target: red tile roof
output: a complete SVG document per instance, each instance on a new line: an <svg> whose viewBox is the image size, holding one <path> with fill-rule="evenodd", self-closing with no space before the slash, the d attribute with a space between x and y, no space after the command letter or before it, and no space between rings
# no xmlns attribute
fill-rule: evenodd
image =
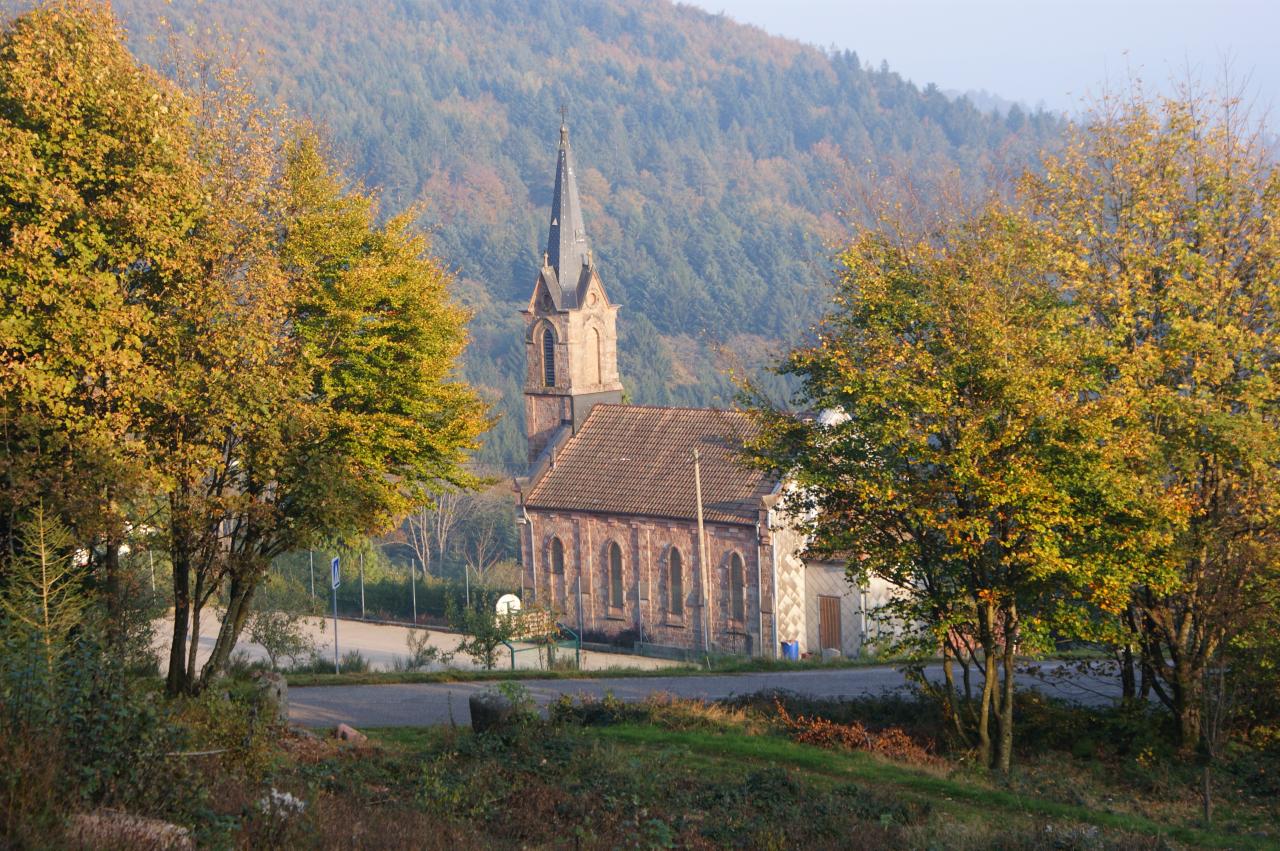
<svg viewBox="0 0 1280 851"><path fill-rule="evenodd" d="M559 449L555 463L534 486L526 501L529 507L547 510L575 510L689 520L696 519L693 450L699 449L704 517L709 522L755 524L762 498L774 490L775 479L745 465L739 453L745 439L754 434L754 427L745 414L727 410L596 404L576 434Z"/></svg>

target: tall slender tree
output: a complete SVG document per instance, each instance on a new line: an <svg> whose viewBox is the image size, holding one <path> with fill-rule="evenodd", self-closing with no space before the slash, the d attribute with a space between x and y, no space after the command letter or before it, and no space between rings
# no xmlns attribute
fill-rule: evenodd
<svg viewBox="0 0 1280 851"><path fill-rule="evenodd" d="M157 392L157 364L148 358L145 342L155 323L140 293L166 288L182 264L191 223L201 205L198 172L190 156L193 127L189 102L175 87L132 59L119 26L104 4L69 0L44 4L7 22L0 37L0 480L0 550L12 556L22 546L14 531L38 504L61 519L104 568L101 585L112 589L128 513L151 484L138 408Z"/></svg>
<svg viewBox="0 0 1280 851"><path fill-rule="evenodd" d="M1022 191L1055 240L1049 267L1082 312L1082 322L1100 344L1098 359L1106 379L1099 398L1118 430L1107 446L1107 467L1127 477L1128 522L1110 542L1124 553L1131 597L1130 622L1155 694L1176 715L1183 744L1194 747L1200 737L1203 681L1220 650L1262 615L1280 573L1280 324L1280 169L1237 99L1204 97L1190 91L1152 104L1139 90L1103 100L1062 152L1024 180ZM1099 590L1112 597L1116 588L1099 582Z"/></svg>

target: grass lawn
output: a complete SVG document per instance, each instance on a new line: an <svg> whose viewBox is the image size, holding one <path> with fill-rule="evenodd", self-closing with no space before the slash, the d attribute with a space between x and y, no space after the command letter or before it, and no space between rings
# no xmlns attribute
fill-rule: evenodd
<svg viewBox="0 0 1280 851"><path fill-rule="evenodd" d="M971 768L959 754L945 757L913 747L904 758L797 743L790 728L757 703L723 706L671 700L626 705L607 699L554 706L551 721L529 720L499 735L445 727L371 730L368 742L354 745L306 736L287 737L269 784L309 802L303 815L256 812L243 821L232 841L241 846L342 847L820 848L825 847L948 849L1276 848L1278 804L1262 785L1227 793L1242 777L1225 771L1218 781L1224 787L1215 830L1200 826L1194 778L1138 752L1137 757L1074 755L1029 736L1036 750L1022 759L1013 777L1001 780ZM900 700L889 706L868 702L839 711L899 719L907 710ZM1065 726L1061 718L1029 712L1029 722ZM1275 771L1275 760L1258 765Z"/></svg>
<svg viewBox="0 0 1280 851"><path fill-rule="evenodd" d="M669 731L646 725L621 725L595 729L594 734L652 752L656 747L671 756L681 752L707 755L719 762L732 761L786 767L819 783L820 778L873 784L881 793L891 790L899 799L916 801L947 820L968 821L970 830L982 824L1053 820L1076 825L1089 825L1130 835L1172 839L1200 847L1235 848L1275 848L1274 842L1161 823L1134 814L1105 812L1010 792L974 777L957 777L899 765L864 753L837 752L779 739L737 734Z"/></svg>

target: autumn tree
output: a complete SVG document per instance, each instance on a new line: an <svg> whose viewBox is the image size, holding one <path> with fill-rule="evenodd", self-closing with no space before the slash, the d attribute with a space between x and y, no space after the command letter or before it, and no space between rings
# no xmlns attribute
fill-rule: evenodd
<svg viewBox="0 0 1280 851"><path fill-rule="evenodd" d="M1108 408L1117 433L1108 445L1108 468L1128 478L1132 523L1123 536L1132 598L1127 617L1155 694L1176 716L1183 745L1191 747L1200 739L1203 682L1224 649L1274 606L1280 551L1280 383L1280 171L1237 100L1186 94L1152 103L1136 91L1102 100L1060 153L1023 181L1022 191L1055 241L1049 267L1082 312L1082 322L1102 344L1098 356L1106 381L1098 401Z"/></svg>
<svg viewBox="0 0 1280 851"><path fill-rule="evenodd" d="M1087 420L1077 402L1091 380L1067 334L1074 313L1046 273L1045 241L1033 225L996 203L973 217L939 224L930 234L888 218L862 233L841 255L832 307L812 343L793 350L782 370L801 380L800 408L827 412L816 418L796 416L753 397L755 414L763 426L756 459L792 483L784 503L816 556L845 558L852 580L880 577L896 588L896 613L902 622L920 629L929 651L942 647L948 661L974 650L983 670L982 692L972 704L956 708L954 684L945 693L955 721L974 736L983 763L1007 772L1013 755L1015 654L1045 645L1052 612L1072 587L1078 558L1071 541L1088 519L1086 469L1092 455Z"/></svg>
<svg viewBox="0 0 1280 851"><path fill-rule="evenodd" d="M198 175L202 204L190 220L180 264L172 278L141 295L155 320L146 339L148 357L162 376L153 395L142 408L141 427L147 439L148 460L158 473L173 574L174 629L170 647L167 685L170 693L195 690L224 665L247 612L229 604L203 677L197 678L197 656L204 612L212 599L227 598L236 582L258 582L265 574L263 540L278 534L284 520L274 504L279 491L274 478L285 462L288 442L306 434L308 422L300 406L307 384L299 372L299 347L289 339L294 282L279 259L279 232L282 220L282 136L288 128L282 117L262 107L245 81L214 54L192 47L175 72L185 91L192 124L189 156ZM292 533L304 537L316 530L294 518Z"/></svg>
<svg viewBox="0 0 1280 851"><path fill-rule="evenodd" d="M344 182L323 157L316 136L259 102L250 85L215 54L196 50L172 63L176 86L134 61L107 4L67 0L16 17L0 38L0 230L1 349L2 543L11 555L23 546L13 530L42 500L104 566L108 587L127 528L141 520L163 528L173 567L175 622L169 661L169 693L198 691L224 668L272 556L323 538L352 537L383 530L434 491L471 484L463 463L487 423L484 405L455 375L468 317L450 298L448 280L407 213L382 222L374 198ZM210 660L196 671L202 612L215 600L225 607Z"/></svg>
<svg viewBox="0 0 1280 851"><path fill-rule="evenodd" d="M0 38L0 481L0 550L12 558L23 546L15 531L41 503L48 516L59 518L101 569L98 586L113 591L130 512L148 502L149 470L139 416L139 407L157 392L158 364L148 357L145 343L155 324L141 293L167 288L182 264L186 237L200 204L197 173L190 155L192 143L189 102L175 87L132 59L118 24L104 5L69 0L40 6L7 22Z"/></svg>
<svg viewBox="0 0 1280 851"><path fill-rule="evenodd" d="M487 422L483 405L467 385L455 377L456 363L465 343L465 314L448 296L449 279L429 254L408 213L378 224L375 199L345 185L324 158L316 135L303 131L284 147L277 240L271 247L272 274L281 276L278 295L268 296L270 325L252 351L262 369L249 395L227 408L234 420L223 445L228 448L201 481L208 483L225 474L221 521L200 529L219 536L224 572L216 575L227 607L210 657L197 679L188 664L186 689L201 687L225 667L270 559L324 535L351 538L383 531L441 487L462 487L473 482L463 464ZM243 275L228 282L234 289L243 285Z"/></svg>

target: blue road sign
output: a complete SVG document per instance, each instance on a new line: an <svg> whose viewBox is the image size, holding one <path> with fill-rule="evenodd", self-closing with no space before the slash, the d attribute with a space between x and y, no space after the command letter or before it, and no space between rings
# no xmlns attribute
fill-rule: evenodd
<svg viewBox="0 0 1280 851"><path fill-rule="evenodd" d="M331 571L332 577L331 588L335 590L340 586L340 557L334 556L331 562Z"/></svg>

